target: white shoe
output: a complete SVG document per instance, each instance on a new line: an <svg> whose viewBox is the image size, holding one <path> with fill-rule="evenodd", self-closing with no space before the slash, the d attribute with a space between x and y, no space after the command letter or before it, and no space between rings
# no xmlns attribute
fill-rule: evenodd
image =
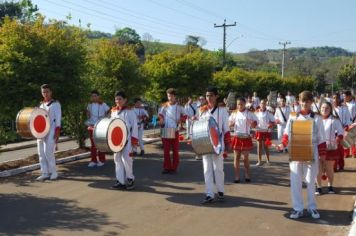
<svg viewBox="0 0 356 236"><path fill-rule="evenodd" d="M88 167L95 167L97 164L94 162L90 162L88 165Z"/></svg>
<svg viewBox="0 0 356 236"><path fill-rule="evenodd" d="M320 215L316 209L309 209L308 211L314 220L315 219L319 219L320 217Z"/></svg>
<svg viewBox="0 0 356 236"><path fill-rule="evenodd" d="M202 157L198 155L196 155L195 158L195 160L202 160Z"/></svg>
<svg viewBox="0 0 356 236"><path fill-rule="evenodd" d="M257 166L261 166L263 164L260 162L258 162L254 165Z"/></svg>
<svg viewBox="0 0 356 236"><path fill-rule="evenodd" d="M49 178L49 175L47 174L43 174L35 179L38 181L43 181Z"/></svg>
<svg viewBox="0 0 356 236"><path fill-rule="evenodd" d="M50 175L50 180L55 180L59 177L58 176L57 172L55 172Z"/></svg>
<svg viewBox="0 0 356 236"><path fill-rule="evenodd" d="M98 161L96 165L99 167L103 166L105 163L103 162Z"/></svg>
<svg viewBox="0 0 356 236"><path fill-rule="evenodd" d="M301 217L303 217L303 211L299 211L293 210L291 214L290 213L290 218L293 219L297 219Z"/></svg>

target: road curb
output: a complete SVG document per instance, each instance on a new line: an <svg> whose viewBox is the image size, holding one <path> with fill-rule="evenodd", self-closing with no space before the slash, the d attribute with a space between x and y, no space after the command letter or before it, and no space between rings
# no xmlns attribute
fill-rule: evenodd
<svg viewBox="0 0 356 236"><path fill-rule="evenodd" d="M0 178L3 177L8 177L19 174L40 169L40 164L38 163L27 166L21 167L14 169L2 171L0 173ZM65 163L82 159L86 158L90 156L90 152L87 152L83 153L67 157L55 160L57 164L61 164Z"/></svg>
<svg viewBox="0 0 356 236"><path fill-rule="evenodd" d="M40 169L40 164L38 163L27 166L21 167L14 169L2 171L0 173L0 178L3 177L8 177L19 174ZM59 159L55 160L57 164L61 164L74 161L79 160L86 158L90 156L90 152L86 152L84 153L75 155ZM161 140L161 138L151 138L153 139L146 140L145 143L146 144L150 144Z"/></svg>
<svg viewBox="0 0 356 236"><path fill-rule="evenodd" d="M2 152L6 152L20 150L28 148L35 147L37 146L37 142L34 141L34 143L27 144L19 146L13 147L8 147L2 148L0 149L0 153ZM65 142L73 140L75 140L74 138L66 137L61 139L57 142L60 143Z"/></svg>
<svg viewBox="0 0 356 236"><path fill-rule="evenodd" d="M353 210L352 219L351 228L349 233L348 236L355 236L356 234L356 196L354 196L355 201Z"/></svg>

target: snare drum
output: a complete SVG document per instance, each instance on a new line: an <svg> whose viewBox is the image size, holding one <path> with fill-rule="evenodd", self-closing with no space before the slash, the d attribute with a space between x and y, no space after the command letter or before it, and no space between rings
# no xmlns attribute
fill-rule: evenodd
<svg viewBox="0 0 356 236"><path fill-rule="evenodd" d="M106 117L101 119L95 124L94 128L93 139L96 147L99 151L104 152L120 152L126 145L128 141L128 129L125 122L119 118L112 119Z"/></svg>
<svg viewBox="0 0 356 236"><path fill-rule="evenodd" d="M161 128L160 131L161 138L170 139L175 139L176 137L176 133L177 129L175 128Z"/></svg>
<svg viewBox="0 0 356 236"><path fill-rule="evenodd" d="M289 149L290 161L310 161L314 160L314 147L312 142L312 138L314 126L314 120L291 120L291 136L288 151Z"/></svg>
<svg viewBox="0 0 356 236"><path fill-rule="evenodd" d="M50 128L50 122L49 118L48 113L47 111L41 108L35 107L34 108L30 107L26 107L18 112L16 119L16 125L17 133L23 138L35 138L40 139L46 137L46 136L49 132Z"/></svg>
<svg viewBox="0 0 356 236"><path fill-rule="evenodd" d="M209 117L208 119L199 120L197 121L193 121L192 128L192 146L194 151L197 155L212 154L217 154L219 155L222 151L222 141L221 141L219 128L217 123L213 117Z"/></svg>

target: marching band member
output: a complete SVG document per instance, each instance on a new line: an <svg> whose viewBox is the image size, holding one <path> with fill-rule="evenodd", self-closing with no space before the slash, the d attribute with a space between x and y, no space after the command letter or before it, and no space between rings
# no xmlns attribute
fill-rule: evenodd
<svg viewBox="0 0 356 236"><path fill-rule="evenodd" d="M52 94L52 88L47 84L43 84L41 87L41 92L43 99L43 101L39 107L44 109L48 112L50 123L50 130L47 136L42 139L38 139L37 142L39 161L41 170L41 174L36 180L40 181L44 181L45 179L56 180L58 176L56 169L56 162L54 153L56 148L57 143L60 135L61 121L61 106L59 102L53 99Z"/></svg>
<svg viewBox="0 0 356 236"><path fill-rule="evenodd" d="M266 109L267 102L266 99L262 99L260 103L260 107L258 111L257 110L256 115L258 119L258 128L266 131L257 131L255 137L258 142L257 144L258 146L257 153L258 151L258 161L255 166L259 166L262 165L262 150L263 146L266 154L267 164L271 163L270 162L269 157L269 147L271 144L272 134L270 130L274 125L275 119L273 115Z"/></svg>
<svg viewBox="0 0 356 236"><path fill-rule="evenodd" d="M176 101L176 89L170 88L166 91L168 102L164 103L159 112L159 123L161 127L168 128L173 128L177 129L179 124L184 117L185 116L185 112L183 107L179 105ZM162 174L175 173L178 167L179 163L179 132L180 131L176 130L174 139L162 138L162 140L164 151L164 156L163 169ZM173 152L173 162L171 161L170 154L171 148Z"/></svg>
<svg viewBox="0 0 356 236"><path fill-rule="evenodd" d="M282 139L284 146L287 146L289 138L291 134L291 120L313 120L315 129L312 135L314 154L314 162L292 161L290 163L290 171L291 191L293 210L289 218L296 219L302 217L304 207L303 203L302 184L303 179L307 182L307 187L308 211L314 219L319 219L320 215L317 210L314 192L315 190L315 179L318 173L318 156L324 157L326 150L325 135L322 118L311 111L311 105L313 101L313 94L309 91L303 91L299 96L301 107L301 111L295 116L290 116Z"/></svg>
<svg viewBox="0 0 356 236"><path fill-rule="evenodd" d="M186 139L188 139L190 138L191 128L192 121L195 116L196 118L196 116L198 112L198 108L196 103L193 103L192 99L189 97L188 101L185 105L185 110L187 115L186 124Z"/></svg>
<svg viewBox="0 0 356 236"><path fill-rule="evenodd" d="M351 125L351 116L347 106L346 106L341 103L341 99L339 94L335 94L334 96L333 94L333 115L337 117L340 120L343 127L346 131L348 130L348 126ZM335 161L334 165L334 169L335 171L344 169L344 150L343 146L339 143L339 158Z"/></svg>
<svg viewBox="0 0 356 236"><path fill-rule="evenodd" d="M348 108L349 112L351 116L351 123L354 123L356 118L356 104L354 100L350 91L345 91L344 94L344 99L345 103ZM351 149L351 154L355 159L356 155L356 148L354 144ZM347 157L350 155L350 149L344 149L345 151L344 156Z"/></svg>
<svg viewBox="0 0 356 236"><path fill-rule="evenodd" d="M286 97L286 105L291 107L292 111L294 109L292 108L295 103L296 103L296 99L295 99L294 95L292 95L290 91L288 91ZM297 112L296 110L295 112Z"/></svg>
<svg viewBox="0 0 356 236"><path fill-rule="evenodd" d="M145 152L144 151L144 143L143 139L144 129L144 124L145 120L147 120L149 116L147 112L142 105L142 102L140 98L136 98L134 101L135 105L133 110L136 115L137 120L138 132L138 137L140 148L140 156L143 156ZM137 146L133 146L133 155L136 156L137 156Z"/></svg>
<svg viewBox="0 0 356 236"><path fill-rule="evenodd" d="M115 171L117 181L111 188L121 189L125 188L128 190L134 189L134 184L135 178L133 174L133 160L129 153L132 149L132 145L138 145L138 133L137 120L135 112L131 109L126 106L127 100L126 94L122 91L115 92L115 101L116 105L111 110L111 118L121 118L125 122L128 129L128 138L126 146L120 152L114 153Z"/></svg>
<svg viewBox="0 0 356 236"><path fill-rule="evenodd" d="M315 194L320 196L322 193L322 177L325 172L327 177L328 183L328 193L335 193L333 187L334 170L333 165L334 167L334 161L339 157L337 148L341 141L342 140L344 131L342 126L340 120L332 115L332 105L328 102L324 102L321 106L321 114L323 118L323 123L325 132L326 142L326 154L325 159L323 158L319 159L319 173L317 177L317 186Z"/></svg>
<svg viewBox="0 0 356 236"><path fill-rule="evenodd" d="M245 180L246 182L250 182L250 176L249 153L253 148L252 139L250 135L250 128L253 128L257 126L257 118L254 113L245 108L246 100L243 98L237 98L237 110L233 111L229 118L229 126L234 128L235 135L232 141L231 145L234 152L234 168L235 176L234 183L240 183L240 163L241 153L244 157L243 162L244 160Z"/></svg>
<svg viewBox="0 0 356 236"><path fill-rule="evenodd" d="M223 160L223 156L228 154L224 153L219 155L213 154L209 154L203 155L203 164L206 196L202 203L204 204L213 202L215 199L214 186L214 182L218 193L218 200L224 200L224 177ZM207 87L206 93L207 105L200 108L199 113L199 119L205 119L209 117L213 117L216 121L218 125L220 133L220 138L224 139L222 150L227 150L229 147L231 139L229 127L228 122L229 115L226 107L218 106L217 100L218 96L218 91L216 87Z"/></svg>
<svg viewBox="0 0 356 236"><path fill-rule="evenodd" d="M254 109L257 109L259 107L260 103L260 99L257 95L257 92L253 92L252 100Z"/></svg>
<svg viewBox="0 0 356 236"><path fill-rule="evenodd" d="M253 100L252 102L252 98L253 97L249 96L247 97L247 101L245 105L246 108L251 111L255 111L257 106L255 106Z"/></svg>
<svg viewBox="0 0 356 236"><path fill-rule="evenodd" d="M109 106L105 103L101 101L99 92L97 90L93 90L92 92L91 90L91 96L90 98L91 102L87 107L87 115L88 119L86 123L88 127L89 137L91 144L91 160L88 165L88 167L103 166L106 160L105 157L105 153L98 151L95 145L93 138L94 125L99 119L104 117L110 110ZM98 156L99 160L97 158Z"/></svg>
<svg viewBox="0 0 356 236"><path fill-rule="evenodd" d="M281 143L283 134L286 127L286 125L290 115L290 107L288 106L286 106L286 100L284 96L283 95L279 97L279 105L276 109L275 116L275 122L277 125L277 132L279 143ZM284 151L287 152L287 148L285 146ZM280 150L280 152L283 152L283 150Z"/></svg>
<svg viewBox="0 0 356 236"><path fill-rule="evenodd" d="M321 101L320 99L322 98L318 97L315 97L314 101L312 105L312 110L315 114L316 113L320 114L321 113L320 108L321 110Z"/></svg>

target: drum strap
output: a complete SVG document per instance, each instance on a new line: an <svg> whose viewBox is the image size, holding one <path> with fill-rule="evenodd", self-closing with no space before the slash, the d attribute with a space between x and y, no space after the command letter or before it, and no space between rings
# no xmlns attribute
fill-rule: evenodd
<svg viewBox="0 0 356 236"><path fill-rule="evenodd" d="M190 107L193 111L194 117L196 115L196 111L192 105L190 103L189 105Z"/></svg>
<svg viewBox="0 0 356 236"><path fill-rule="evenodd" d="M282 115L285 122L287 122L287 120L280 106L279 109Z"/></svg>
<svg viewBox="0 0 356 236"><path fill-rule="evenodd" d="M53 98L47 105L48 107L51 106L54 101Z"/></svg>
<svg viewBox="0 0 356 236"><path fill-rule="evenodd" d="M317 104L314 102L314 104L316 108L318 113L320 113L320 111Z"/></svg>

